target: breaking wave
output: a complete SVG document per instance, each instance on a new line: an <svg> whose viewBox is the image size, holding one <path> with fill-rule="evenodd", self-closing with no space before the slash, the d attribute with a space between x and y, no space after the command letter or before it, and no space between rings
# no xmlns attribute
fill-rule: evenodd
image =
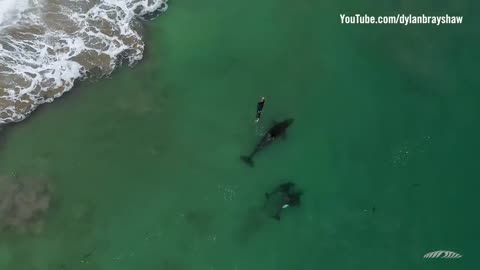
<svg viewBox="0 0 480 270"><path fill-rule="evenodd" d="M72 88L76 79L92 76L102 76L110 74L122 62L132 65L143 58L144 47L139 20L167 10L167 0L0 0L0 124L21 121L39 105L53 100Z"/></svg>

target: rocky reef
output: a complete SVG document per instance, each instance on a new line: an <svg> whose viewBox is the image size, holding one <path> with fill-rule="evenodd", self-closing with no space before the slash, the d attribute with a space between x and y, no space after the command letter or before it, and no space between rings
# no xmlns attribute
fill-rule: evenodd
<svg viewBox="0 0 480 270"><path fill-rule="evenodd" d="M47 212L51 208L52 198L52 188L48 181L42 179L32 178L23 178L0 175L0 232L5 231L11 231L19 233L40 233L43 229L44 222Z"/></svg>

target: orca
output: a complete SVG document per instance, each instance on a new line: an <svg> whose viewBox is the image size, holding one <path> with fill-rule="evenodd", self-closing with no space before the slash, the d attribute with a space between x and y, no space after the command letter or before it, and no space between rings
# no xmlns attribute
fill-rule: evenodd
<svg viewBox="0 0 480 270"><path fill-rule="evenodd" d="M265 193L265 200L264 209L267 214L271 217L279 221L280 219L281 212L285 209L289 207L299 207L303 193L302 191L297 190L295 184L290 181L279 185L269 193Z"/></svg>
<svg viewBox="0 0 480 270"><path fill-rule="evenodd" d="M285 136L287 128L294 122L294 119L290 118L278 123L276 121L274 124L262 138L251 153L247 156L241 156L241 159L247 164L251 167L255 166L254 165L253 157L259 152L267 146L271 144L277 138L281 136Z"/></svg>

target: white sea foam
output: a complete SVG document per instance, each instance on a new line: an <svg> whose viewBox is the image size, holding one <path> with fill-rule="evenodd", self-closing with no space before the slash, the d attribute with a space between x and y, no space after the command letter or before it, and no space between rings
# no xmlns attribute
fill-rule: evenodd
<svg viewBox="0 0 480 270"><path fill-rule="evenodd" d="M4 2L9 11L2 11L3 28L0 29L0 124L22 120L41 103L50 102L72 88L75 80L90 74L101 76L111 73L119 63L120 58L130 65L142 59L144 47L141 35L138 31L139 25L137 19L156 12L167 10L166 0L44 0L36 1L20 0L24 5L13 5L13 0L0 0L0 5Z"/></svg>
<svg viewBox="0 0 480 270"><path fill-rule="evenodd" d="M0 0L0 29L4 27L14 23L19 18L23 11L27 9L32 5L38 4L38 1L32 0Z"/></svg>

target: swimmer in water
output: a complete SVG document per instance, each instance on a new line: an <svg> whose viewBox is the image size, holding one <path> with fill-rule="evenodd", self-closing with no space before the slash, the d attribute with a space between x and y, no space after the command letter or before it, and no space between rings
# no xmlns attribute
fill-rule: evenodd
<svg viewBox="0 0 480 270"><path fill-rule="evenodd" d="M265 102L265 98L263 96L257 104L257 107L256 118L255 122L259 122L261 116L261 112L262 113Z"/></svg>

